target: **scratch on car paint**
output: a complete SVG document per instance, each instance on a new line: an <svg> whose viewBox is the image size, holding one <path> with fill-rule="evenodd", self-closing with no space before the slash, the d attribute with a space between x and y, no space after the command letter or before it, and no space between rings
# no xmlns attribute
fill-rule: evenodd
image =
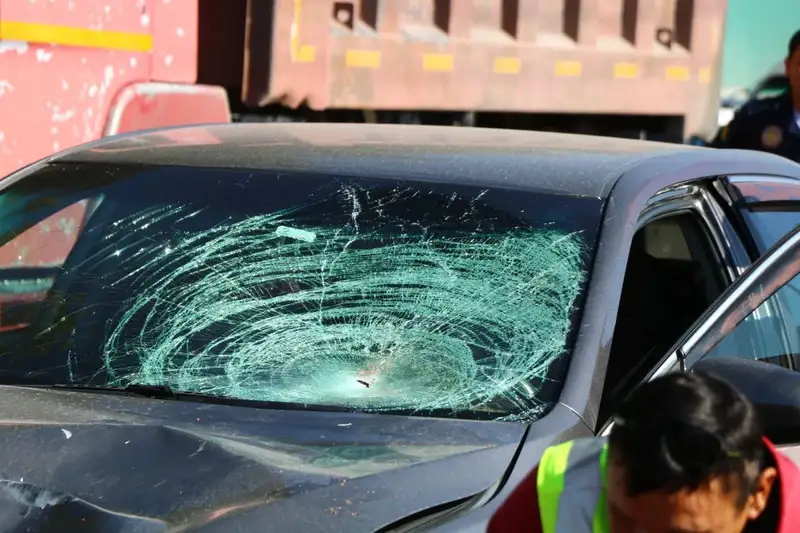
<svg viewBox="0 0 800 533"><path fill-rule="evenodd" d="M111 386L131 383L168 384L174 389L256 400L339 405L368 410L484 410L501 417L510 412L533 413L539 406L531 382L544 378L552 362L564 352L573 304L584 278L580 235L522 225L505 230L483 229L484 221L470 222L477 198L448 198L465 206L458 220L438 220L435 212L426 223L406 222L407 202L419 194L418 190L399 188L383 196L349 186L321 202L217 225L204 232L174 234L176 225L198 214L197 206L160 207L116 222L121 233L107 236L109 256L121 249L138 250L128 262L132 270L111 285L146 280L113 324L105 343L105 368ZM143 227L171 233L141 241ZM320 205L328 206L324 216L308 214Z"/></svg>
<svg viewBox="0 0 800 533"><path fill-rule="evenodd" d="M53 491L42 489L33 485L5 479L0 479L0 492L10 500L26 507L31 507L41 509L62 504L71 501L71 498Z"/></svg>
<svg viewBox="0 0 800 533"><path fill-rule="evenodd" d="M202 441L198 447L196 451L189 455L188 458L192 458L200 453L204 450L206 445L206 441Z"/></svg>
<svg viewBox="0 0 800 533"><path fill-rule="evenodd" d="M72 436L72 432L66 429L61 429L66 439L70 439Z"/></svg>

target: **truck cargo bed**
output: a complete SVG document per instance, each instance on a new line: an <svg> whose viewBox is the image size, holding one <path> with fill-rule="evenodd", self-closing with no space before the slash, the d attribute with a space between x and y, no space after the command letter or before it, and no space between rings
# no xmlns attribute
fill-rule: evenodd
<svg viewBox="0 0 800 533"><path fill-rule="evenodd" d="M314 109L461 110L490 112L653 115L687 116L690 128L700 123L711 98L718 98L710 86L717 72L728 0L408 0L240 0L240 5L200 0L201 44L214 41L203 36L202 20L207 20L208 32L223 41L207 47L230 47L235 31L244 32L240 80L243 101L251 107L279 104L292 108L304 104Z"/></svg>

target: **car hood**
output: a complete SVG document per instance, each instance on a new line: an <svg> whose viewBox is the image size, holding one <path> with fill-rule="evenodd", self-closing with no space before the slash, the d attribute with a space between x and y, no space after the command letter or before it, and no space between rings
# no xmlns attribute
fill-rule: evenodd
<svg viewBox="0 0 800 533"><path fill-rule="evenodd" d="M480 492L498 480L510 464L526 428L523 424L344 413L269 410L83 392L0 387L0 531L80 531L84 532L239 531L372 531L415 513Z"/></svg>

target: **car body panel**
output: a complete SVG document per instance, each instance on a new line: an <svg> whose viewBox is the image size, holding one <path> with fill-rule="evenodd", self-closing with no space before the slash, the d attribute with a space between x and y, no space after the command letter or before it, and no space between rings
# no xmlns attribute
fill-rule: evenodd
<svg viewBox="0 0 800 533"><path fill-rule="evenodd" d="M276 124L240 124L161 130L143 135L127 135L92 144L83 150L73 150L51 160L63 163L104 163L189 166L336 173L356 177L403 178L502 188L532 189L568 195L603 197L623 167L663 153L688 153L697 149L688 146L620 139L521 131L398 125L326 124Z"/></svg>
<svg viewBox="0 0 800 533"><path fill-rule="evenodd" d="M93 393L0 386L0 460L4 465L0 482L0 523L10 524L2 511L18 507L28 527L45 523L34 521L58 516L77 503L98 520L105 514L124 516L128 528L141 522L144 531L160 531L164 524L225 527L255 525L267 519L280 531L370 531L430 506L471 496L495 482L510 464L526 431L525 424L327 412L270 410ZM18 500L28 494L27 506Z"/></svg>

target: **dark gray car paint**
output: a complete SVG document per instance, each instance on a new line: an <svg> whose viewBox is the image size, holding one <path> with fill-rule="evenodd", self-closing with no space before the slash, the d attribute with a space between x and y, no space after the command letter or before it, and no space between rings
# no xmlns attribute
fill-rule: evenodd
<svg viewBox="0 0 800 533"><path fill-rule="evenodd" d="M333 172L372 177L398 177L467 183L483 186L542 190L608 199L580 329L559 406L531 426L507 480L489 502L441 527L441 531L482 530L489 516L538 461L543 450L552 443L590 434L589 427L595 427L605 369L630 245L644 203L658 191L684 181L721 175L757 174L800 178L800 165L763 152L720 151L637 141L542 133L406 126L300 125L296 124L198 127L128 135L92 143L44 160L0 183L1 188L50 162L109 162ZM247 530L265 520L286 530L337 530L333 523L344 523L342 531L370 530L418 511L480 491L497 481L512 462L514 445L498 436L493 450L453 455L448 458L363 479L402 491L403 498L371 500L370 521L358 523L357 516L330 520L318 521L320 511L338 496L327 491L311 491L280 513L266 511L277 507L266 504L219 522L225 531ZM72 419L64 414L54 420L43 413L28 420L43 427L68 423ZM443 477L457 481L449 486L416 491L418 484ZM130 400L97 412L112 412L111 418L131 409ZM444 442L451 421L434 421ZM172 404L163 408L194 412L196 404ZM190 141L190 137L208 133L218 144ZM170 141L174 145L142 148L142 144ZM365 496L361 486L347 500ZM480 475L469 473L480 461ZM374 431L378 418L368 415ZM286 418L309 414L292 412ZM384 439L396 434L386 430ZM476 453L488 455L478 461ZM151 420L145 424L166 424Z"/></svg>
<svg viewBox="0 0 800 533"><path fill-rule="evenodd" d="M596 137L502 130L416 126L333 124L240 124L203 128L201 140L194 141L181 130L115 139L82 150L69 152L54 159L61 163L80 162L189 166L246 169L266 169L298 173L310 171L359 177L407 178L511 189L532 189L569 195L603 197L621 170L631 164L649 159L655 154L693 152L696 148L679 145Z"/></svg>
<svg viewBox="0 0 800 533"><path fill-rule="evenodd" d="M274 531L371 531L436 503L467 497L494 483L514 457L526 427L521 424L327 412L269 410L91 393L0 387L0 530L68 531L81 524L81 531L168 531L174 526L199 531L253 531L268 523Z"/></svg>

